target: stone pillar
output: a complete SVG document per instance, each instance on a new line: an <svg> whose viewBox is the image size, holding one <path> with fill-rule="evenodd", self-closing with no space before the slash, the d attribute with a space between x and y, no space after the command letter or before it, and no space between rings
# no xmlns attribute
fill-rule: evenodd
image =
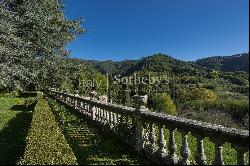
<svg viewBox="0 0 250 166"><path fill-rule="evenodd" d="M78 108L78 100L76 99L75 98L74 105L75 110L79 109ZM74 96L76 97L80 97L80 94L79 96L78 92L77 90Z"/></svg>
<svg viewBox="0 0 250 166"><path fill-rule="evenodd" d="M146 106L147 104L148 96L139 96L137 95L133 97L133 102L136 109L135 118L134 123L135 121L135 150L139 153L144 147L144 131L141 117L140 113L147 110Z"/></svg>
<svg viewBox="0 0 250 166"><path fill-rule="evenodd" d="M133 98L133 103L135 108L140 109L146 110L145 109L147 110L148 96L147 95L143 96L135 95Z"/></svg>
<svg viewBox="0 0 250 166"><path fill-rule="evenodd" d="M90 96L92 101L96 101L97 93L96 91L93 91L89 93Z"/></svg>
<svg viewBox="0 0 250 166"><path fill-rule="evenodd" d="M103 96L99 96L99 101L104 103L108 103L108 96L106 95L101 95Z"/></svg>
<svg viewBox="0 0 250 166"><path fill-rule="evenodd" d="M96 109L95 106L90 105L91 117L91 118L94 122L95 120ZM97 92L95 91L91 92L89 94L91 98L91 101L96 101Z"/></svg>

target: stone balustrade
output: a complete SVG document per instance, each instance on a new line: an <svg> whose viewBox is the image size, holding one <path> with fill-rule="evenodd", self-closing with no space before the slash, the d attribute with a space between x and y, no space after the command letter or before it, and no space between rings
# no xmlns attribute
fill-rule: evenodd
<svg viewBox="0 0 250 166"><path fill-rule="evenodd" d="M249 131L235 129L233 128L226 128L222 126L173 116L151 112L145 107L146 97L144 96L135 96L134 100L136 103L135 108L118 105L105 102L106 98L102 102L97 99L95 92L91 94L91 98L85 98L78 96L55 91L49 90L46 93L57 100L71 107L90 118L95 124L100 126L102 129L111 131L115 135L122 141L129 146L134 149L139 153L145 154L150 159L158 164L177 164L188 165L193 164L204 165L209 164L220 165L224 165L223 146L226 143L230 143L237 153L237 165L247 165L245 156L249 149ZM207 163L203 142L205 138L209 138L210 141L214 143L215 154L213 163ZM196 146L197 148L195 152L191 152L189 146L188 137L191 135L196 138ZM177 148L175 134L177 131L181 133L182 141L180 149L180 153L177 153ZM195 153L195 160L191 163L190 159L191 153Z"/></svg>

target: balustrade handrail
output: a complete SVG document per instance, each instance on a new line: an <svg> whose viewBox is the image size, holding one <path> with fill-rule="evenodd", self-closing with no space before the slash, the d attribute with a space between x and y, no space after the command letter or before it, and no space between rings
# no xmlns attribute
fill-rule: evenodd
<svg viewBox="0 0 250 166"><path fill-rule="evenodd" d="M186 133L190 133L195 136L197 136L202 139L206 137L212 139L216 143L219 141L223 143L227 142L233 145L243 147L245 148L249 146L249 131L240 129L223 127L222 125L213 124L195 120L183 118L175 116L152 112L148 111L148 109L142 108L141 109L114 104L101 102L97 100L84 98L82 97L53 90L49 90L49 92L66 97L68 97L76 101L82 102L92 106L98 108L110 111L110 112L137 117L139 115L141 123L145 122L154 124L162 126L166 126L168 128L176 129L180 131L184 131ZM240 157L238 163L242 163L241 159ZM218 143L218 148L221 146L220 143ZM219 148L217 153L221 153ZM218 159L219 163L223 160ZM220 158L220 155L216 156Z"/></svg>
<svg viewBox="0 0 250 166"><path fill-rule="evenodd" d="M144 111L139 113L148 120L154 122L161 123L179 128L187 129L187 127L193 128L192 129L192 131L197 131L195 132L203 131L206 136L207 132L215 134L219 134L220 132L223 136L236 137L242 139L246 144L246 141L249 141L249 131L247 130L238 129L234 128L228 128L221 125L214 124L195 120L191 119L188 119L170 115L168 115L161 113L151 112L146 110L142 110ZM63 93L63 92L56 91L50 90L52 91L62 95L64 95L92 105L98 107L104 108L111 111L119 113L131 113L131 114L135 113L136 109L136 108L121 105L109 103L105 103L95 100L86 99L80 96L76 96L72 94ZM236 141L239 142L239 140Z"/></svg>

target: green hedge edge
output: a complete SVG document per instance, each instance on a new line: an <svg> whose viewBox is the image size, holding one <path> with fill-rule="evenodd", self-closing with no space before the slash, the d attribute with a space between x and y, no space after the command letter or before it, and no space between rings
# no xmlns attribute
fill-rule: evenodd
<svg viewBox="0 0 250 166"><path fill-rule="evenodd" d="M18 163L18 165L78 165L77 160L71 148L67 142L62 132L57 124L53 114L49 106L47 101L44 99L39 99L35 107L35 108L31 125L26 141L27 144L24 155Z"/></svg>

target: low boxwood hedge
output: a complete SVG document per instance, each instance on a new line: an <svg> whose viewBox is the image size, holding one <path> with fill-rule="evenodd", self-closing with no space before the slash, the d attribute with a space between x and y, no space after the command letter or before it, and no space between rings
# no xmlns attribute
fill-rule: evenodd
<svg viewBox="0 0 250 166"><path fill-rule="evenodd" d="M77 160L71 148L67 142L64 136L56 122L53 114L46 100L41 98L36 104L31 125L26 141L27 144L24 155L21 159L18 164L21 165L77 165Z"/></svg>

